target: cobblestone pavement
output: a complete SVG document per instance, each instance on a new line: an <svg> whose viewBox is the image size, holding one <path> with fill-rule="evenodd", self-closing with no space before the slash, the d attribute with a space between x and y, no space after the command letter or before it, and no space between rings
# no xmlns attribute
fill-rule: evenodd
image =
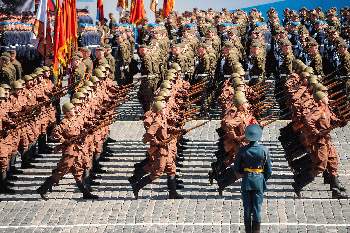
<svg viewBox="0 0 350 233"><path fill-rule="evenodd" d="M242 202L240 196L240 182L236 183L225 191L223 198L217 195L215 184L210 186L207 175L211 162L214 161L213 153L216 149L217 135L215 131L220 125L220 121L214 120L202 127L190 132L186 137L191 140L184 154L186 158L181 173L184 177L184 189L178 191L186 198L182 200L167 200L166 183L165 175L140 191L140 200L134 200L127 178L132 175L133 164L141 160L148 146L143 144L141 140L144 131L142 122L138 120L139 114L125 120L116 122L112 126L111 137L118 141L114 144L108 144L115 153L110 162L103 163L107 169L96 192L100 197L98 201L83 200L71 175L65 176L49 195L50 200L44 202L35 191L44 181L59 160L60 154L47 155L36 164L38 168L25 170L15 183L16 195L0 195L0 232L240 232L244 231ZM283 151L278 139L280 128L286 125L289 121L277 121L265 128L261 143L269 148L271 153L273 174L269 181L262 208L262 232L350 232L350 211L349 200L331 200L331 193L320 176L302 192L302 199L296 199L291 186L292 174L283 156ZM349 127L332 131L332 135L339 157L339 167L340 181L350 191L350 154L348 157L350 134ZM140 113L140 106L134 102L123 108L133 108L135 113ZM201 123L201 121L187 123L185 128Z"/></svg>

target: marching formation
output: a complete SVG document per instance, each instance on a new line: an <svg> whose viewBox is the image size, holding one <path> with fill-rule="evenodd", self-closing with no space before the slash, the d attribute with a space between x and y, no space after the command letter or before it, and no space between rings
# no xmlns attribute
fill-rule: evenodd
<svg viewBox="0 0 350 233"><path fill-rule="evenodd" d="M128 13L118 24L111 13L109 27L107 19L101 19L95 27L88 16L83 12L79 14L78 45L67 64L60 64L58 72L53 72L54 55L43 58L44 65L28 75L18 60L17 50L5 48L0 58L1 71L0 75L1 129L1 146L1 193L14 193L11 182L21 171L15 168L16 158L21 157L21 169L34 168L33 163L44 154L62 151L62 157L53 172L37 190L43 199L48 199L47 193L66 174L71 171L84 198L96 199L91 186L99 183L93 180L102 176L96 174L105 172L99 162L108 160L111 153L106 143L114 141L109 138L110 124L121 116L115 109L129 99L137 97L144 111L143 119L145 131L142 142L151 144L144 160L136 164L134 173L129 179L136 200L141 189L165 173L168 177L169 199L183 199L176 190L184 187L176 168L182 166L183 154L188 140L182 136L189 131L201 126L208 121L187 130L183 128L187 121L207 119L217 103L221 110L221 126L217 131L219 138L216 159L208 175L211 184L217 181L219 195L223 195L223 190L241 177L233 167L240 148L251 145L244 132L249 125L258 125L262 128L279 119L292 119L291 123L281 130L280 140L286 153L285 157L295 174L293 188L300 198L302 189L320 173L324 173L325 183L329 183L334 198L340 199L347 198L344 187L339 183L337 170L338 158L329 131L346 125L349 119L350 63L349 45L350 31L350 9L344 6L339 17L335 8L329 9L324 14L320 8L309 10L302 8L299 12L285 8L282 23L273 7L267 13L267 21L255 7L248 13L241 10L216 12L211 9L200 11L196 8L181 15L173 10L165 20L158 11L155 23L149 23L146 17L137 28L129 24ZM63 104L62 111L64 115L61 120L60 98L69 95L71 102ZM240 173L264 173L260 168L250 167ZM8 18L2 18L2 32L8 31ZM272 113L271 107L279 105L280 113ZM47 141L60 144L53 149L47 145ZM62 86L62 80L68 77L68 86ZM260 222L260 215L254 215L254 222ZM137 73L141 74L138 81L134 82Z"/></svg>

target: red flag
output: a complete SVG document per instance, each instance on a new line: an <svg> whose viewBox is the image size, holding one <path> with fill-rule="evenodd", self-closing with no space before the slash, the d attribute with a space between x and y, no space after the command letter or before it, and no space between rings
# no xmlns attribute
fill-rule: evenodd
<svg viewBox="0 0 350 233"><path fill-rule="evenodd" d="M101 21L104 17L103 4L103 0L98 0L97 3L97 20Z"/></svg>
<svg viewBox="0 0 350 233"><path fill-rule="evenodd" d="M54 36L53 48L54 54L54 67L53 71L56 75L58 72L58 65L60 61L65 67L66 65L66 36L64 19L65 17L65 2L62 3L62 7L61 8L60 0L57 0L56 7L55 17Z"/></svg>
<svg viewBox="0 0 350 233"><path fill-rule="evenodd" d="M130 22L137 25L141 23L145 15L144 3L143 0L132 0L131 9L130 18Z"/></svg>
<svg viewBox="0 0 350 233"><path fill-rule="evenodd" d="M164 0L163 6L163 10L162 15L164 19L167 18L170 13L173 9L175 4L175 0Z"/></svg>

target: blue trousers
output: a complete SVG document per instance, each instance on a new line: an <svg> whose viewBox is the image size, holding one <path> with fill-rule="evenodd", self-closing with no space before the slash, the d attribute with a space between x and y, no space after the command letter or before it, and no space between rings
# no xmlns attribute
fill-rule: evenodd
<svg viewBox="0 0 350 233"><path fill-rule="evenodd" d="M251 221L251 220L259 222L261 221L261 216L260 216L262 201L263 203L263 191L257 190L242 190L242 195L244 210L244 220L247 221ZM253 216L253 219L250 218Z"/></svg>

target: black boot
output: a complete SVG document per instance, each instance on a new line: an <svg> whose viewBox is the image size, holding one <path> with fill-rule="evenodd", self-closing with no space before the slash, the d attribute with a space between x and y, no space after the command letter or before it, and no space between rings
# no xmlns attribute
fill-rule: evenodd
<svg viewBox="0 0 350 233"><path fill-rule="evenodd" d="M260 222L254 221L252 221L252 233L260 233Z"/></svg>
<svg viewBox="0 0 350 233"><path fill-rule="evenodd" d="M182 162L185 161L185 158L177 156L176 157L176 161Z"/></svg>
<svg viewBox="0 0 350 233"><path fill-rule="evenodd" d="M10 158L10 162L9 164L10 168L10 172L15 175L23 174L23 171L16 169L15 165L16 161L16 158L17 154L12 154Z"/></svg>
<svg viewBox="0 0 350 233"><path fill-rule="evenodd" d="M324 184L330 184L330 182L329 173L327 169L323 172Z"/></svg>
<svg viewBox="0 0 350 233"><path fill-rule="evenodd" d="M99 161L102 162L109 162L110 160L110 159L104 156L100 156L100 157Z"/></svg>
<svg viewBox="0 0 350 233"><path fill-rule="evenodd" d="M223 179L218 179L218 184L219 186L218 191L220 196L224 195L223 194L223 190L227 187L232 184L237 180L238 180L233 169L234 168L228 168L223 175Z"/></svg>
<svg viewBox="0 0 350 233"><path fill-rule="evenodd" d="M106 139L107 144L108 143L116 143L117 141L109 137Z"/></svg>
<svg viewBox="0 0 350 233"><path fill-rule="evenodd" d="M100 154L95 154L93 157L93 172L96 173L106 173L106 171L102 169L99 163Z"/></svg>
<svg viewBox="0 0 350 233"><path fill-rule="evenodd" d="M184 183L183 180L177 179L176 178L176 183L179 184L183 184Z"/></svg>
<svg viewBox="0 0 350 233"><path fill-rule="evenodd" d="M175 176L168 176L167 182L168 186L169 195L169 199L183 199L183 197L179 194L176 192L176 183Z"/></svg>
<svg viewBox="0 0 350 233"><path fill-rule="evenodd" d="M79 190L80 190L81 193L83 193L83 199L98 199L99 197L97 195L91 194L86 183L85 184L84 180L81 180L76 182Z"/></svg>
<svg viewBox="0 0 350 233"><path fill-rule="evenodd" d="M30 148L29 152L31 157L34 158L43 158L43 156L38 154L37 151L37 141L35 141Z"/></svg>
<svg viewBox="0 0 350 233"><path fill-rule="evenodd" d="M343 192L346 191L346 188L342 186L341 185L339 181L339 178L337 177L329 177L330 186L330 190L333 191L334 189L338 189L338 190Z"/></svg>
<svg viewBox="0 0 350 233"><path fill-rule="evenodd" d="M147 174L147 172L142 168L135 170L135 174L132 176L128 178L129 183L133 184L139 181L143 176Z"/></svg>
<svg viewBox="0 0 350 233"><path fill-rule="evenodd" d="M146 185L151 183L152 181L149 175L146 176L141 179L141 180L136 183L132 184L133 193L135 197L136 201L138 198L138 193L140 190L141 189L146 186Z"/></svg>
<svg viewBox="0 0 350 233"><path fill-rule="evenodd" d="M335 187L332 191L332 198L335 199L349 199L349 196L345 194L343 194L337 189Z"/></svg>
<svg viewBox="0 0 350 233"><path fill-rule="evenodd" d="M39 135L38 140L38 153L41 154L50 154L52 151L47 148L46 145L46 139L45 135Z"/></svg>
<svg viewBox="0 0 350 233"><path fill-rule="evenodd" d="M47 143L57 143L59 142L55 140L51 137L53 129L54 129L54 126L51 126L47 128Z"/></svg>
<svg viewBox="0 0 350 233"><path fill-rule="evenodd" d="M244 220L245 230L246 233L251 233L252 231L252 224L251 220Z"/></svg>
<svg viewBox="0 0 350 233"><path fill-rule="evenodd" d="M309 172L305 173L302 173L297 176L296 175L295 181L292 185L296 194L299 197L297 198L301 198L301 193L300 193L302 189L303 188L314 180L309 173Z"/></svg>
<svg viewBox="0 0 350 233"><path fill-rule="evenodd" d="M0 181L0 193L13 194L15 193L15 191L7 187L6 182L6 172L2 172L1 174Z"/></svg>
<svg viewBox="0 0 350 233"><path fill-rule="evenodd" d="M84 180L88 189L90 192L95 191L96 191L95 189L91 187L91 184L92 180L90 176L90 170L84 170L83 177Z"/></svg>
<svg viewBox="0 0 350 233"><path fill-rule="evenodd" d="M29 154L29 150L27 149L22 149L21 152L21 161L22 159L21 168L24 169L31 168L35 168L35 165L32 165L30 162Z"/></svg>
<svg viewBox="0 0 350 233"><path fill-rule="evenodd" d="M47 194L47 193L49 189L51 190L54 183L56 182L54 180L51 175L50 177L47 178L42 186L41 186L36 190L39 195L40 193L40 195L44 200L48 200L49 199L46 194Z"/></svg>

